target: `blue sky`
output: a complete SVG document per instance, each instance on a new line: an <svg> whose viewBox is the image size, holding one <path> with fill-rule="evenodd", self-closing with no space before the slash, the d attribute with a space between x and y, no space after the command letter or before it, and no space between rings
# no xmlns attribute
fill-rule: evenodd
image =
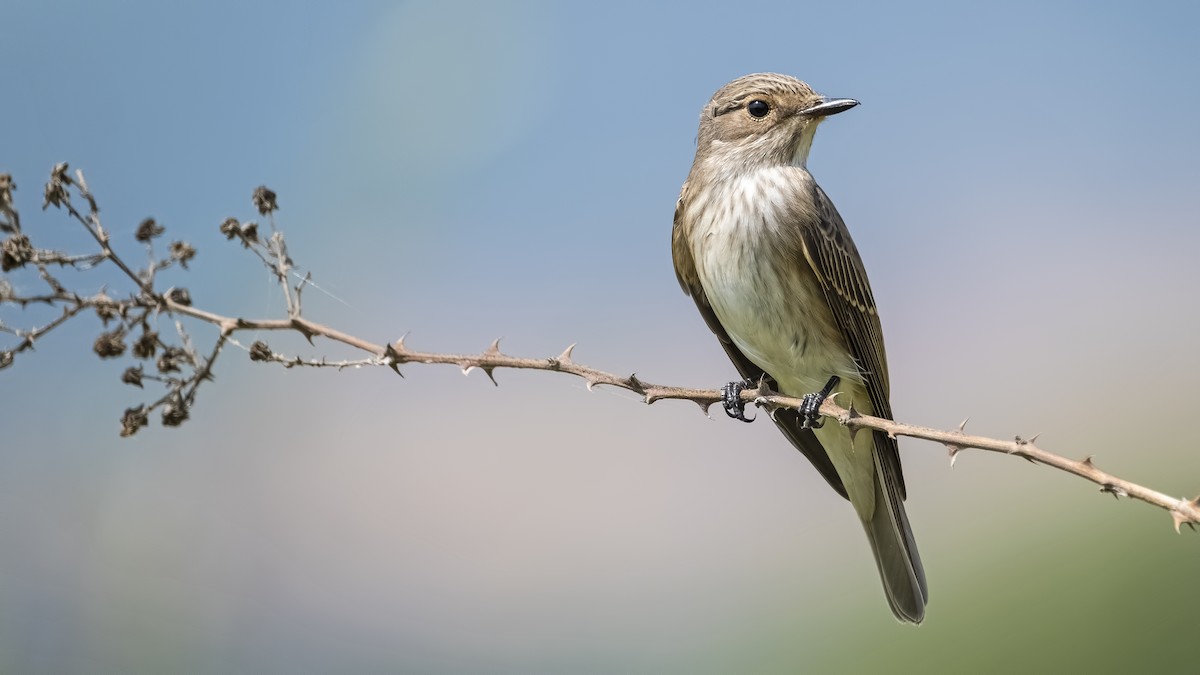
<svg viewBox="0 0 1200 675"><path fill-rule="evenodd" d="M1041 435L1050 449L1083 456L1173 495L1200 493L1200 461L1189 435L1163 421L1189 418L1196 399L1197 202L1200 88L1195 3L496 3L67 3L6 5L0 171L14 173L25 230L44 245L77 250L87 243L58 213L41 213L41 183L59 160L84 169L118 242L150 215L199 249L193 271L173 276L201 306L230 315L279 316L279 294L259 265L216 232L224 217L254 218L248 196L261 183L276 189L292 255L326 292L306 295L308 316L378 342L408 333L411 346L438 351L480 351L498 335L513 355L552 356L574 342L578 361L658 382L717 387L734 373L673 277L668 244L673 203L692 158L698 110L716 88L745 72L781 71L864 105L821 126L809 166L844 215L865 259L884 318L896 415L918 423L950 427L969 415L978 433ZM388 372L284 372L229 354L185 427L116 438L120 410L141 400L117 382L123 364L97 361L88 351L99 325L88 318L51 336L0 376L0 539L0 671L109 671L708 672L872 671L884 654L910 669L1006 672L1037 663L1107 668L1175 665L1187 649L1154 625L1168 616L1195 628L1194 595L1195 536L1175 537L1163 513L1098 497L1090 485L1006 458L964 454L951 473L939 447L903 442L912 517L932 587L928 622L917 633L893 624L852 513L768 425L705 419L684 403L642 406L631 396L540 373L498 373L501 387L450 369L410 366L403 381ZM1111 654L1077 654L1053 638L1067 629L1110 640ZM90 293L120 278L100 273L71 278ZM269 336L278 349L319 355L301 341ZM4 307L0 320L17 326L30 316ZM1097 597L1118 598L1125 611L1111 616Z"/></svg>

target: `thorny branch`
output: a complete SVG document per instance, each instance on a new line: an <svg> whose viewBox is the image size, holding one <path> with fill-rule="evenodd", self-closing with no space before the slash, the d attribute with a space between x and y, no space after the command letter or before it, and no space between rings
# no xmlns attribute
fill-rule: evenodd
<svg viewBox="0 0 1200 675"><path fill-rule="evenodd" d="M116 328L101 333L92 348L102 359L123 357L131 334L138 334L131 347L134 359L153 360L157 373L146 373L143 364L125 369L121 381L142 388L147 381L160 383L166 391L158 400L124 411L121 435L129 436L148 423L150 413L161 408L162 424L174 427L186 421L201 383L211 379L214 361L229 344L241 346L232 336L241 331L289 331L342 343L367 354L363 359L336 361L279 354L259 339L248 348L251 361L275 362L288 367L317 367L386 366L399 374L401 365L413 363L454 365L466 374L481 369L495 384L494 371L503 368L555 371L583 378L589 388L606 384L638 393L647 404L666 399L689 400L706 411L723 396L720 390L686 388L654 384L632 375L624 377L576 363L572 358L573 345L552 358L522 358L501 353L498 340L479 354L452 354L414 351L401 339L386 345L373 343L302 317L301 294L311 275L292 285L293 267L281 231L275 228L276 194L262 186L252 197L259 214L268 218L272 236L265 242L258 236L257 223L228 218L219 226L220 232L255 254L283 289L287 313L286 319L250 319L225 316L192 306L188 290L176 286L159 292L155 274L178 263L184 270L197 251L186 242L171 242L166 257L156 257L152 241L166 231L151 218L138 227L135 239L145 245L151 257L148 267L135 273L114 250L99 217L99 208L80 171L71 177L66 164L58 164L46 186L44 206L58 206L85 228L100 247L100 253L70 255L34 247L23 231L11 194L15 187L9 174L0 174L0 232L9 234L0 246L0 261L4 274L31 266L47 289L37 294L20 295L6 279L0 279L0 306L45 305L62 309L60 315L40 327L17 329L0 322L0 332L14 335L15 344L0 347L0 370L12 364L17 355L33 348L37 340L87 310L94 311L106 325L115 320ZM912 425L861 414L852 407L843 408L831 397L821 406L821 413L852 430L870 429L937 442L948 448L951 464L960 451L971 448L1018 456L1089 480L1114 497L1131 497L1169 512L1176 528L1200 525L1200 499L1174 498L1098 469L1091 456L1075 461L1037 447L1036 438L1007 441L965 434L965 423L950 431ZM102 292L88 296L70 291L51 274L51 266L86 270L110 261L137 289L123 298L113 298ZM179 317L186 317L216 326L220 333L206 356L198 354ZM802 400L777 394L763 385L756 391L743 391L742 398L770 410L799 407ZM169 342L155 330L158 315L172 315L178 343ZM72 192L87 204L86 214L72 205Z"/></svg>

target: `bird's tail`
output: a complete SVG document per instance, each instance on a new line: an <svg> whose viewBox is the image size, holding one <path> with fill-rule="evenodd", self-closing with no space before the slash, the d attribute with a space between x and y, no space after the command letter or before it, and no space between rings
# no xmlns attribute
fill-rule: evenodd
<svg viewBox="0 0 1200 675"><path fill-rule="evenodd" d="M927 583L900 492L899 477L892 475L887 462L881 463L876 451L875 508L871 519L863 523L875 557L889 604L896 618L903 622L918 624L923 620L928 599Z"/></svg>

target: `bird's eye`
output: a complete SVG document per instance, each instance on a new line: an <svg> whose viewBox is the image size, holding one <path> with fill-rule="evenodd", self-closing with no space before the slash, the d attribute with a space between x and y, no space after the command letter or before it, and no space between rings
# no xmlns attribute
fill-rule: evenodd
<svg viewBox="0 0 1200 675"><path fill-rule="evenodd" d="M753 118L763 118L770 112L770 105L764 101L755 99L749 102L746 106L747 111Z"/></svg>

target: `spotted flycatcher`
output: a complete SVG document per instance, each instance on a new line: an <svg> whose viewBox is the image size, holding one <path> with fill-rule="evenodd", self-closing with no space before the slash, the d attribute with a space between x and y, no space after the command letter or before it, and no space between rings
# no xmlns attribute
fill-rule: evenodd
<svg viewBox="0 0 1200 675"><path fill-rule="evenodd" d="M837 393L838 400L870 415L891 418L888 375L880 322L862 260L839 213L805 166L817 126L826 117L857 106L856 100L825 98L794 77L775 74L753 74L734 80L717 91L701 112L696 156L676 207L672 240L674 265L679 280L747 383L766 381L783 394L806 397L807 410L776 410L775 423L839 494L848 498L866 530L892 611L900 621L921 623L927 602L927 585L903 503L906 493L895 439L879 431L852 434L839 424L821 425L817 409L824 394ZM730 414L743 419L737 400L740 387L734 385L726 403Z"/></svg>

